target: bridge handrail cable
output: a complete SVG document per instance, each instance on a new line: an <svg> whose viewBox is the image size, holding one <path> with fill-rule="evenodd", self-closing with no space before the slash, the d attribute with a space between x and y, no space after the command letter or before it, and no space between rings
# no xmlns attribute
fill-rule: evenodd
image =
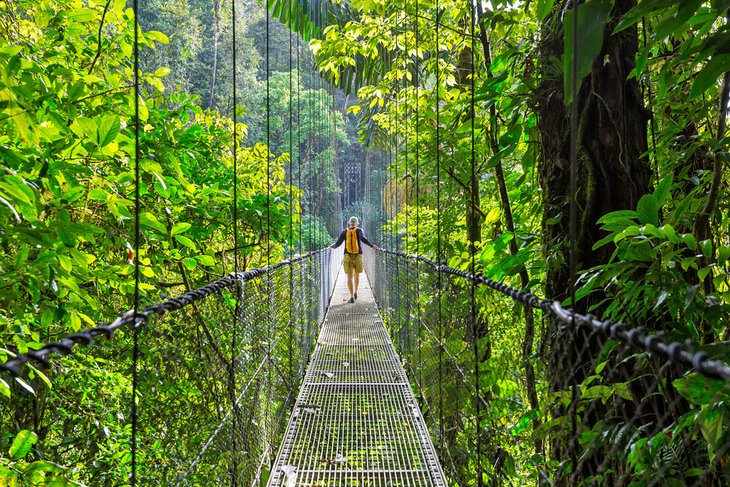
<svg viewBox="0 0 730 487"><path fill-rule="evenodd" d="M66 355L72 352L75 345L90 345L95 337L102 336L108 339L112 339L116 330L132 324L135 329L142 325L153 315L163 315L168 312L176 311L195 303L223 290L234 287L238 283L243 283L264 275L278 268L283 267L328 251L328 247L287 259L274 264L241 272L233 272L219 279L194 290L189 291L179 296L150 305L135 314L134 310L129 310L119 315L114 321L107 325L102 325L69 335L58 341L46 343L38 349L17 355L4 363L0 363L0 370L4 370L16 377L22 376L21 366L26 363L34 362L45 368L50 367L50 357L57 354Z"/></svg>
<svg viewBox="0 0 730 487"><path fill-rule="evenodd" d="M434 261L425 256L384 249L379 249L385 254L422 262L443 274L459 277L479 285L485 285L533 309L538 309L570 326L585 326L602 333L606 336L643 349L676 363L693 368L707 377L718 378L730 382L730 367L719 361L711 359L705 351L692 352L680 342L667 342L658 334L649 334L644 327L629 328L625 323L603 320L591 314L582 314L563 307L560 302L545 299L527 291L520 290L480 274L457 269ZM0 370L5 370L17 377L23 375L20 368L23 364L34 361L46 368L50 365L49 358L55 354L65 355L71 353L75 344L88 345L97 337L102 335L111 340L117 329L133 324L137 328L153 315L160 315L186 307L224 289L232 287L238 282L245 282L279 268L327 251L327 247L263 267L241 272L233 272L222 278L177 297L150 305L136 314L131 310L124 313L111 323L69 335L59 341L47 343L37 350L19 354L0 365Z"/></svg>
<svg viewBox="0 0 730 487"><path fill-rule="evenodd" d="M644 327L629 328L625 323L615 322L609 319L602 320L592 314L583 314L564 308L559 301L552 301L538 296L527 291L520 290L498 281L493 280L479 273L472 273L435 262L425 256L384 249L379 249L383 253L424 263L441 273L463 278L478 285L485 285L533 309L538 309L570 326L578 325L585 326L602 333L606 336L643 349L678 364L694 368L706 377L721 379L730 382L730 367L722 362L710 358L705 351L692 352L684 345L678 342L667 342L658 334L649 334Z"/></svg>

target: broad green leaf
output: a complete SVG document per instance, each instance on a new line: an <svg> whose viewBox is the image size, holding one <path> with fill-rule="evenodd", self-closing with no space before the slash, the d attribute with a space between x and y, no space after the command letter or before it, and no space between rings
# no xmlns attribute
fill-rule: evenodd
<svg viewBox="0 0 730 487"><path fill-rule="evenodd" d="M0 478L4 483L3 485L6 487L18 487L20 484L18 478L18 472L14 469L7 467L0 463Z"/></svg>
<svg viewBox="0 0 730 487"><path fill-rule="evenodd" d="M38 460L30 463L25 469L25 473L27 474L35 472L43 472L60 473L64 471L64 468L52 462L42 460ZM54 477L51 482L44 483L44 485L54 485L52 486L70 485L77 486L78 484L63 480Z"/></svg>
<svg viewBox="0 0 730 487"><path fill-rule="evenodd" d="M66 316L68 316L69 317L70 325L73 331L78 331L80 330L82 326L82 322L80 317L77 312L73 312Z"/></svg>
<svg viewBox="0 0 730 487"><path fill-rule="evenodd" d="M673 35L678 37L682 35L688 26L688 21L693 15L697 9L705 0L684 0L677 3L677 9L670 15L664 15L662 19L654 26L654 35L658 38L662 39Z"/></svg>
<svg viewBox="0 0 730 487"><path fill-rule="evenodd" d="M725 284L725 283L728 278L728 274L722 273L713 277L713 283L716 288L719 288Z"/></svg>
<svg viewBox="0 0 730 487"><path fill-rule="evenodd" d="M681 242L675 230L672 225L667 224L660 227L660 230L669 241L675 244Z"/></svg>
<svg viewBox="0 0 730 487"><path fill-rule="evenodd" d="M708 259L712 256L712 251L713 247L712 240L708 239L699 242L699 245L701 250L704 257Z"/></svg>
<svg viewBox="0 0 730 487"><path fill-rule="evenodd" d="M591 400L600 399L604 402L613 395L613 391L611 387L604 385L596 385L585 388L581 388L581 399L587 400Z"/></svg>
<svg viewBox="0 0 730 487"><path fill-rule="evenodd" d="M614 243L618 243L628 237L632 237L640 235L641 232L639 227L635 225L627 227L621 232L615 235L613 239Z"/></svg>
<svg viewBox="0 0 730 487"><path fill-rule="evenodd" d="M578 21L577 52L573 53L573 41L574 37L573 26L573 9L568 10L565 15L564 24L564 44L563 65L565 104L569 106L573 100L572 86L573 68L573 57L575 53L577 61L577 79L579 88L583 78L589 73L594 62L602 48L605 23L613 5L612 0L589 0L578 6Z"/></svg>
<svg viewBox="0 0 730 487"><path fill-rule="evenodd" d="M617 220L633 219L638 217L637 211L629 210L620 210L618 211L610 212L606 214L599 218L598 223L606 223Z"/></svg>
<svg viewBox="0 0 730 487"><path fill-rule="evenodd" d="M88 226L81 224L76 224L60 220L55 222L56 230L59 239L68 247L74 248L79 243L79 236L83 239L88 237L90 234Z"/></svg>
<svg viewBox="0 0 730 487"><path fill-rule="evenodd" d="M698 277L700 281L703 281L712 270L712 268L708 266L706 267L700 268L697 273Z"/></svg>
<svg viewBox="0 0 730 487"><path fill-rule="evenodd" d="M175 235L174 237L178 242L186 247L187 247L194 251L197 251L197 247L195 243L189 238L185 236L181 235Z"/></svg>
<svg viewBox="0 0 730 487"><path fill-rule="evenodd" d="M29 205L35 204L35 196L32 190L26 187L22 179L15 177L8 177L0 183L0 190L2 190L9 196L15 199L17 201Z"/></svg>
<svg viewBox="0 0 730 487"><path fill-rule="evenodd" d="M730 259L730 246L720 246L719 245L717 254L718 264L723 265Z"/></svg>
<svg viewBox="0 0 730 487"><path fill-rule="evenodd" d="M199 255L195 257L201 265L206 266L214 266L215 264L215 258L209 255Z"/></svg>
<svg viewBox="0 0 730 487"><path fill-rule="evenodd" d="M593 244L592 249L593 250L595 250L609 243L614 242L615 234L611 233Z"/></svg>
<svg viewBox="0 0 730 487"><path fill-rule="evenodd" d="M20 215L13 205L6 199L2 197L0 197L0 203L2 203L9 208L12 212L14 216L17 223L20 223L21 221Z"/></svg>
<svg viewBox="0 0 730 487"><path fill-rule="evenodd" d="M38 438L36 434L28 430L21 430L15 437L9 450L10 459L16 460L23 459L37 442Z"/></svg>
<svg viewBox="0 0 730 487"><path fill-rule="evenodd" d="M638 201L636 212L641 223L648 224L658 225L659 221L659 212L660 206L656 197L651 194L646 194Z"/></svg>
<svg viewBox="0 0 730 487"><path fill-rule="evenodd" d="M148 120L149 115L149 111L143 99L140 95L138 104L139 108L139 117L140 121L145 122Z"/></svg>
<svg viewBox="0 0 730 487"><path fill-rule="evenodd" d="M195 269L197 266L197 260L193 258L187 257L182 261L185 266L186 267L191 270Z"/></svg>
<svg viewBox="0 0 730 487"><path fill-rule="evenodd" d="M22 51L22 46L17 45L13 46L8 45L0 47L0 57L8 59L17 55Z"/></svg>
<svg viewBox="0 0 730 487"><path fill-rule="evenodd" d="M501 216L501 212L500 208L496 207L493 207L487 214L484 218L484 222L482 222L486 225L489 225L499 221L499 220Z"/></svg>
<svg viewBox="0 0 730 487"><path fill-rule="evenodd" d="M537 0L536 9L537 20L541 21L545 19L552 9L554 4L554 0Z"/></svg>
<svg viewBox="0 0 730 487"><path fill-rule="evenodd" d="M162 77L167 76L170 74L171 70L169 67L162 67L157 69L154 73L155 76Z"/></svg>
<svg viewBox="0 0 730 487"><path fill-rule="evenodd" d="M105 117L98 121L97 134L97 142L100 147L104 147L116 138L120 131L120 118L116 115L115 115Z"/></svg>
<svg viewBox="0 0 730 487"><path fill-rule="evenodd" d="M74 121L80 128L82 133L87 137L96 140L98 130L97 125L94 120L86 117L79 117ZM73 130L73 123L72 128Z"/></svg>
<svg viewBox="0 0 730 487"><path fill-rule="evenodd" d="M730 386L725 381L707 378L699 374L691 374L691 375L674 380L673 384L679 393L687 399L693 404L703 405L712 403L717 401L730 399Z"/></svg>
<svg viewBox="0 0 730 487"><path fill-rule="evenodd" d="M164 234L168 233L167 232L167 228L157 219L155 215L149 212L144 212L140 214L140 222L141 224L152 228Z"/></svg>
<svg viewBox="0 0 730 487"><path fill-rule="evenodd" d="M66 15L68 18L72 19L77 22L87 22L95 19L97 13L95 10L86 8L77 8L67 12Z"/></svg>
<svg viewBox="0 0 730 487"><path fill-rule="evenodd" d="M140 266L140 271L142 275L148 278L153 278L155 277L155 273L153 269L147 266Z"/></svg>
<svg viewBox="0 0 730 487"><path fill-rule="evenodd" d="M616 33L629 27L640 21L644 17L648 16L653 13L663 8L665 9L674 7L676 4L662 0L645 0L640 2L624 15L614 32Z"/></svg>
<svg viewBox="0 0 730 487"><path fill-rule="evenodd" d="M191 228L191 224L186 222L179 222L174 225L171 230L171 236L174 236L185 232Z"/></svg>
<svg viewBox="0 0 730 487"><path fill-rule="evenodd" d="M630 401L633 400L628 384L623 382L619 382L612 385L614 392L622 398Z"/></svg>
<svg viewBox="0 0 730 487"><path fill-rule="evenodd" d="M673 180L672 173L662 179L657 185L655 189L652 194L656 197L660 205L665 203L671 196L671 192Z"/></svg>
<svg viewBox="0 0 730 487"><path fill-rule="evenodd" d="M49 389L53 389L53 386L51 382L47 376L40 370L36 367L30 363L26 364L32 372L44 382ZM40 348L41 344L36 344L35 349Z"/></svg>
<svg viewBox="0 0 730 487"><path fill-rule="evenodd" d="M689 95L690 99L696 98L709 89L714 84L718 84L721 76L727 71L730 71L730 54L722 54L713 57L701 70L695 78Z"/></svg>
<svg viewBox="0 0 730 487"><path fill-rule="evenodd" d="M697 242L693 234L688 233L681 236L682 240L691 250L695 250L697 247Z"/></svg>

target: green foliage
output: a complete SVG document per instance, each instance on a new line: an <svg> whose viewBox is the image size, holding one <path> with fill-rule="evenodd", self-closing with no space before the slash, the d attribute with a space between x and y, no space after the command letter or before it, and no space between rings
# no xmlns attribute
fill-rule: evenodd
<svg viewBox="0 0 730 487"><path fill-rule="evenodd" d="M557 99L566 107L574 97L570 89L573 52L572 3L563 1L493 2L478 14L478 32L470 31L466 5L453 2L396 5L378 0L353 3L348 23L332 21L320 37L310 42L321 70L345 89L357 88L358 98L348 112L361 118L361 138L389 153L382 200L370 197L369 204L379 205L389 220L385 227L386 245L419 252L463 270L471 269L473 253L477 253L476 268L490 277L540 293L549 269L567 269L567 244L562 236L552 242L542 237L554 225L564 226L568 212L546 212L564 201L543 201L545 182L567 184L567 162L543 151L556 134L542 132L537 107ZM713 357L727 359L727 347L712 340L727 339L730 324L727 219L727 174L722 174L717 207L711 209L711 231L707 237L697 237L694 225L705 204L714 162L726 160L725 139L715 138L722 73L727 70L727 2L665 2L642 0L624 17L615 17L617 2L598 0L579 4L577 77L579 84L602 61L601 54L616 36L638 36L639 44L631 77L639 80L652 125L644 136L651 144L647 155L655 172L654 192L637 199L637 207L602 215L593 208L577 208L581 216L593 211L580 231L592 238L579 258L602 264L582 271L576 296L601 316L659 330L670 340L694 340ZM484 360L484 390L491 390L490 403L512 422L493 447L520 467L507 472L489 472L489 481L529 477L531 469L569 472L568 460L543 458L540 443L563 435L572 419L556 412L571 401L570 390L548 391L557 370L550 327L532 337L520 306L508 313L477 291L478 314L495 327L478 345L485 355L499 352L500 360ZM597 421L584 434L585 455L609 456L619 466L625 457L614 445L630 453L630 465L637 481L653 478L665 464L669 483L697 476L700 466L686 467L670 457L700 424L696 407L674 404L684 415L651 440L643 427ZM639 402L645 383L606 378L605 372L597 372L581 383L579 406L623 407L624 401ZM444 324L443 345L466 371L469 365L458 356L471 346L457 317L471 305L454 295L440 304L451 319ZM476 432L462 425L473 422L474 407L453 392L462 385L447 378L444 388L445 416L455 423L438 429L432 422L434 436L452 427L474 441ZM474 452L451 436L454 447L441 455L456 465L448 472L461 486L473 481ZM614 370L623 358L611 346L596 354L594 366ZM420 384L430 408L439 399L429 384ZM609 469L593 480L608 486L618 477ZM581 124L595 128L602 123L591 114L581 114ZM625 359L641 370L651 370L652 362ZM524 443L535 442L535 449L511 447L516 436ZM567 293L567 283L551 283L550 292ZM408 353L401 329L395 330L404 353ZM497 453L487 454L483 464L496 464ZM623 127L620 107L611 122ZM506 376L523 388L505 387ZM439 354L438 344L420 353ZM536 372L538 383L531 386L528 375ZM626 165L624 152L612 155ZM478 207L474 218L470 206L476 200ZM433 24L439 20L438 42ZM596 188L580 186L581 194ZM411 318L413 310L398 310ZM540 352L530 347L541 341ZM612 106L616 99L599 101ZM537 403L528 394L533 387Z"/></svg>
<svg viewBox="0 0 730 487"><path fill-rule="evenodd" d="M0 21L0 152L5 163L0 178L0 340L9 347L0 349L0 360L38 348L41 344L109 319L132 306L135 258L140 262L142 306L198 286L232 270L234 254L241 255L241 266L258 266L267 261L266 250L270 247L272 260L283 256L289 236L289 222L298 223L299 193L285 183L286 156L276 157L265 145L242 146L247 127L239 122L235 134L233 121L214 110L202 110L198 96L166 89L165 80L172 70L152 63L153 71L140 73L142 91L139 101L139 143L141 248L134 254L135 126L132 49L133 15L124 2L110 2L107 6L80 1L46 0L37 3L20 0L0 4L13 21ZM14 485L126 484L129 472L129 437L128 398L131 386L127 360L120 352L99 347L96 358L76 356L53 369L52 381L31 365L29 383L21 380L0 383L0 449L0 477ZM153 53L171 40L163 33L150 30L140 32L140 54ZM234 248L232 231L234 143L238 177L238 248ZM69 437L94 446L86 451L65 447ZM144 351L152 355L163 352L158 346Z"/></svg>
<svg viewBox="0 0 730 487"><path fill-rule="evenodd" d="M143 303L191 288L231 270L236 253L247 268L274 261L295 247L290 229L300 227L303 251L331 243L324 216L339 213L341 152L351 149L345 118L331 110L332 97L315 77L281 67L261 70L263 14L259 9L240 17L238 28L249 35L240 41L237 66L223 58L232 42L232 21L219 14L225 2L151 2L140 12L142 57L140 121L134 119L132 44L133 15L122 0L103 5L83 0L0 0L0 103L0 270L1 359L94 324L130 307L134 288L134 259L141 263ZM479 24L472 32L467 4L452 1L397 4L383 0L359 0L345 6L324 1L296 3L271 2L272 14L309 39L321 75L357 95L349 112L361 120L360 138L387 152L391 163L374 171L384 188L370 188L357 215L388 215L389 246L420 252L462 270L474 270L519 287L540 290L548 268L566 268L566 241L540 239L552 226L564 223L568 214L542 215L559 202L542 200L545 181L565 170L566 161L547 158L538 107L552 99L571 104L572 3L549 0L477 3ZM589 0L579 5L578 79L587 77L611 35L639 35L634 69L626 74L644 86L643 100L632 100L651 110L648 157L655 175L653 193L642 196L634 208L592 215L585 229L591 239L582 257L610 256L582 272L576 296L602 316L652 328L672 340L690 339L714 358L727 359L730 322L730 243L728 239L727 138L719 133L721 77L728 64L728 1L639 1L622 19L611 17L617 2ZM645 425L600 418L585 426L579 439L586 455L606 455L608 469L589 481L610 485L619 462L639 485L664 470L668 485L697 477L728 445L727 391L720 384L692 375L666 375L648 397L642 378L657 366L643 355L624 356L613 341L592 348L585 378L571 389L556 387L551 328L529 332L525 310L479 289L475 294L476 315L468 323L462 312L472 307L466 283L456 279L444 294L422 294L415 306L398 316L444 314L443 335L423 347L422 371L433 370L433 358L445 353L448 364L444 383L422 381L417 385L431 406L443 389L444 409L430 415L432 434L444 433L449 475L462 486L474 481L477 464L483 465L485 483L530 483L541 471L573 468L562 459L547 459L544 442L564 438L574 391L576 416L594 408L620 408L646 400L670 401L676 413L650 435ZM33 368L30 382L0 380L1 478L22 485L48 481L122 485L128 476L128 419L121 413L131 385L123 363L110 362L103 347L97 357L64 361L52 380ZM177 381L156 382L165 398L205 409L205 395L188 384L195 357L184 355L170 362ZM46 461L50 445L63 445L67 426L95 448L93 468L74 450L60 455L66 468ZM134 128L140 124L142 246L134 256ZM232 237L234 150L238 177L238 249ZM405 359L416 362L403 328L393 323ZM627 364L640 372L640 378L619 379L608 374ZM543 45L553 28L563 31L557 54ZM183 423L171 417L169 430L145 432L159 443ZM490 401L484 410L464 390L478 387ZM691 463L677 453L689 443L703 453ZM233 68L239 80L239 106L231 106ZM698 237L694 222L708 216L709 234ZM706 210L708 189L719 192L718 204ZM486 445L481 459L473 453L477 436ZM217 383L206 393L225 398L225 388ZM172 354L162 342L144 351ZM53 418L35 404L54 404ZM431 276L422 278L430 290L440 284ZM474 348L482 375L475 383ZM282 50L287 40L277 37L271 48ZM159 333L179 333L168 323ZM269 106L262 87L268 76ZM103 427L87 418L106 418ZM719 184L712 177L721 162ZM281 357L293 351L279 344ZM587 114L583 124L599 124Z"/></svg>
<svg viewBox="0 0 730 487"><path fill-rule="evenodd" d="M301 234L303 251L309 251L319 249L332 244L333 242L332 238L323 219L315 216L305 215L302 220L302 227Z"/></svg>
<svg viewBox="0 0 730 487"><path fill-rule="evenodd" d="M35 444L39 441L36 434L27 430L22 430L15 436L8 452L8 458L0 458L0 479L7 487L16 486L52 485L61 487L83 485L76 482L66 480L62 474L65 469L57 464L43 460L28 461L26 458Z"/></svg>
<svg viewBox="0 0 730 487"><path fill-rule="evenodd" d="M567 10L563 23L565 28L563 63L563 72L565 100L566 105L570 105L574 97L572 85L573 75L573 59L576 58L577 75L576 75L578 87L581 82L590 72L591 68L602 48L604 35L604 27L613 4L611 0L592 0L579 4L578 10L578 23L577 28L580 41L574 57L573 48L575 40L574 23L574 9Z"/></svg>
<svg viewBox="0 0 730 487"><path fill-rule="evenodd" d="M605 214L599 221L607 235L595 244L594 248L616 245L610 262L585 272L581 278L583 284L577 295L582 298L593 292L599 292L608 297L601 307L606 315L618 319L641 323L654 322L672 322L676 324L670 331L673 339L690 339L702 342L701 332L705 321L711 322L716 333L721 334L730 324L728 320L730 294L726 284L728 276L724 268L729 254L724 245L720 247L721 262L706 264L713 252L713 241L697 242L693 233L677 232L692 211L693 200L689 198L672 209L666 209L660 217L660 210L672 200L671 179L665 179L652 194L646 195L639 201L636 211L626 210ZM705 299L697 283L708 276L717 284L722 301ZM694 200L696 206L700 201Z"/></svg>

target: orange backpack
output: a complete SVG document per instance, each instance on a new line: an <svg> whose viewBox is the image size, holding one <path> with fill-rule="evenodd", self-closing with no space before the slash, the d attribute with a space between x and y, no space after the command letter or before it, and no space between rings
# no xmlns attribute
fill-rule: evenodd
<svg viewBox="0 0 730 487"><path fill-rule="evenodd" d="M357 227L351 227L346 230L346 237L345 241L346 245L346 252L353 254L359 254L359 242L357 236Z"/></svg>

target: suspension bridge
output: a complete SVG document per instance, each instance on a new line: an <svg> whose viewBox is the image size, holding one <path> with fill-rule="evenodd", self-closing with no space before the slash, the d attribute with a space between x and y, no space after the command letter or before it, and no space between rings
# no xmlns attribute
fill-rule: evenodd
<svg viewBox="0 0 730 487"><path fill-rule="evenodd" d="M140 45L158 42L159 33L140 41L142 8L134 0L132 14L122 11L117 26L129 38L108 42L117 33L103 24L116 4L40 20L56 43L56 22L100 17L93 48L64 49L97 53L71 86L54 90L74 98L71 113L55 134L44 121L42 141L84 136L84 148L59 159L116 158L120 168L101 170L94 178L122 181L108 191L88 187L65 193L71 177L48 190L60 204L50 235L63 246L35 237L47 224L25 204L54 165L46 163L13 190L11 177L0 180L2 210L10 215L0 234L31 235L24 254L18 250L10 275L34 259L54 261L50 268L68 272L91 265L95 235L105 234L128 257L123 284L104 287L101 273L77 285L50 272L21 314L36 315L36 306L51 293L61 304L37 321L59 322L70 293L58 292L59 282L84 297L92 286L114 310L111 319L70 334L64 321L44 336L30 331L33 342L1 349L0 439L9 447L0 454L0 485L329 487L564 486L730 486L730 408L730 367L720 359L728 344L701 344L680 340L660 327L649 329L574 311L565 302L575 303L577 197L564 206L571 232L555 245L570 245L569 300L538 296L528 278L518 290L502 275L477 264L475 233L470 233L460 258L449 260L444 221L480 222L480 164L489 165L505 150L500 137L491 142L494 158L477 159L478 150L475 42L450 66L444 47L477 40L477 2L468 17L446 29L440 3L429 6L434 18L423 16L418 1L395 6L394 29L415 21L413 32L394 34L395 58L381 56L399 66L390 100L375 94L365 110L395 109L384 133L387 154L374 169L370 152L333 170L338 152L335 89L328 86L315 65L304 86L292 2L265 6L288 23L288 76L277 88L286 107L272 117L270 19L265 19L265 127L256 146L244 150L241 119L236 1L231 3L231 94L217 94L214 74L209 97L230 98L230 119L217 118L177 97L186 115L165 127L173 112L143 104L145 82L159 90L162 75L141 76ZM329 210L338 225L346 210L359 204L376 208L365 225L384 249L364 251L365 273L355 302L350 304L342 267L342 249L302 249L303 216L322 219ZM131 51L115 71L129 72L128 121L95 112L79 117L80 102L114 95L118 86L81 92L102 78L92 74L103 50ZM326 25L345 24L351 12L339 5L311 2L301 7L312 32L323 36ZM65 206L85 192L112 220L90 229L71 220L79 217ZM155 252L167 258L182 282L159 281L149 300L142 291ZM378 75L380 68L359 58L341 70L350 85ZM212 262L218 267L207 285L191 286L187 272ZM221 228L195 242L184 233L197 225ZM446 105L462 99L461 113L447 124L441 118ZM210 170L221 172L187 193L193 174ZM315 222L309 239L324 247L330 236ZM576 154L571 153L570 195L577 195ZM486 66L485 93L503 82ZM27 68L28 59L15 60L7 79ZM0 48L0 66L17 55L14 48ZM417 51L424 38L436 47L427 57ZM577 59L578 19L574 15L573 62ZM447 200L445 175L460 188ZM158 197L159 215L147 210L144 201ZM289 125L272 138L272 118ZM659 201L642 209L658 220ZM149 140L160 126L170 141ZM290 156L277 161L271 148L275 145ZM572 93L578 94L578 69L573 68ZM504 220L516 246L511 213ZM52 149L31 150L33 162ZM444 144L447 133L469 136ZM431 204L419 204L424 193L434 193ZM577 125L569 132L573 146L578 142ZM59 33L86 32L75 24ZM71 79L54 59L53 71ZM56 107L58 100L50 98L38 106ZM426 153L433 159L430 169L421 165ZM341 175L342 189L327 190ZM182 196L167 187L174 179ZM453 206L468 206L456 217ZM206 196L188 206L186 198ZM503 144L517 144L508 133Z"/></svg>
<svg viewBox="0 0 730 487"><path fill-rule="evenodd" d="M366 253L367 274L354 304L348 303L344 274L339 272L342 251L326 249L246 272L236 273L179 297L152 305L141 311L124 313L114 322L71 335L0 364L3 371L22 378L25 366L50 366L62 355L79 353L74 347L98 343L102 356L129 361L137 381L135 398L117 403L121 417L129 413L136 430L131 445L135 461L135 481L142 485L202 485L214 478L217 485L320 486L424 486L471 485L496 473L507 457L494 456L487 431L499 431L500 423L518 424L496 405L500 402L475 379L489 373L468 348L450 343L449 337L474 320L460 312L461 295L478 286L523 304L594 336L617 341L624 357L644 350L660 365L650 383L656 395L673 366L686 366L721 382L730 380L729 367L638 329L578 314L526 292L413 255L386 250ZM598 396L578 397L572 407L580 409L578 423L552 427L562 436L580 442L596 409L616 427L661 430L681 406L680 396L654 410L650 394L627 413L620 401L610 407ZM584 456L576 460L576 470L560 473L578 483L579 472L592 474L616 468L617 458ZM711 485L726 456L723 449L702 469L685 478L688 485ZM69 425L66 442L93 455L93 446L84 440L88 425ZM612 387L620 373L636 379L638 371L623 371L617 363L609 376L597 380L593 387ZM632 478L629 468L612 474L618 485ZM79 408L93 407L93 399L77 398ZM120 468L129 468L129 456L114 459ZM668 458L666 475L676 475ZM165 392L187 391L173 398ZM606 446L580 443L586 449ZM655 414L656 423L645 421ZM618 391L621 398L632 392ZM136 359L128 354L137 348Z"/></svg>

